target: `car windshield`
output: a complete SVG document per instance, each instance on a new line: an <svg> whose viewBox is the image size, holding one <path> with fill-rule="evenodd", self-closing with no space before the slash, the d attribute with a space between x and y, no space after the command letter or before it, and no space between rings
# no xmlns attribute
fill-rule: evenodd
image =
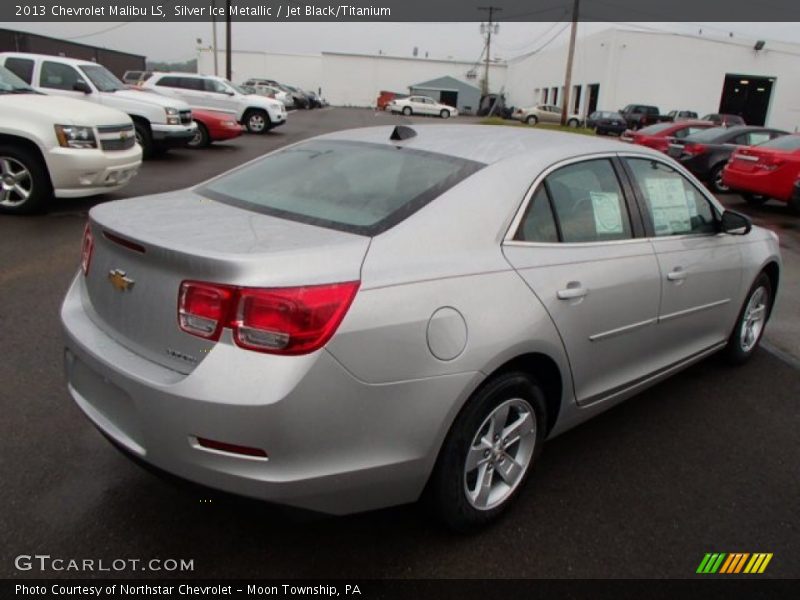
<svg viewBox="0 0 800 600"><path fill-rule="evenodd" d="M200 194L212 199L239 207L288 219L364 235L375 235L395 225L485 165L479 163L441 154L381 144L347 141L316 140L300 144L272 154L211 181L197 190Z"/></svg>
<svg viewBox="0 0 800 600"><path fill-rule="evenodd" d="M688 142L710 142L712 143L722 136L731 132L731 128L713 127L693 134L683 139Z"/></svg>
<svg viewBox="0 0 800 600"><path fill-rule="evenodd" d="M641 129L638 133L646 135L653 135L669 129L675 126L673 123L659 123Z"/></svg>
<svg viewBox="0 0 800 600"><path fill-rule="evenodd" d="M791 151L800 150L800 135L785 135L757 145L761 148L768 148L780 150Z"/></svg>
<svg viewBox="0 0 800 600"><path fill-rule="evenodd" d="M5 94L12 93L20 94L21 93L36 93L32 88L16 75L4 67L0 66L0 92Z"/></svg>
<svg viewBox="0 0 800 600"><path fill-rule="evenodd" d="M81 69L99 91L104 92L112 92L125 89L125 85L112 73L102 65L93 64L89 65L81 65Z"/></svg>

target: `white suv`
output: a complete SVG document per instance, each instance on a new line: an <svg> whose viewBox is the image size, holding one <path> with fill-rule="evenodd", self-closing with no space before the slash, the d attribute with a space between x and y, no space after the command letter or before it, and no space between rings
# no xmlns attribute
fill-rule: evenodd
<svg viewBox="0 0 800 600"><path fill-rule="evenodd" d="M230 113L252 133L262 133L274 127L284 124L287 118L287 113L283 104L276 100L256 94L249 94L224 78L190 73L155 73L140 86L144 89L149 89L184 101L195 109L205 109Z"/></svg>
<svg viewBox="0 0 800 600"><path fill-rule="evenodd" d="M38 93L8 70L0 66L0 212L21 214L42 210L53 195L64 198L88 196L114 191L126 185L139 169L142 157L142 150L135 142L133 123L128 115L113 109L91 105L83 101L52 97Z"/></svg>
<svg viewBox="0 0 800 600"><path fill-rule="evenodd" d="M169 99L153 94L144 94L137 89L130 89L102 65L87 61L54 56L23 53L5 52L0 54L0 63L38 91L48 94L87 100L126 112L134 122L137 142L142 146L145 159L171 147L183 147L195 137L197 125L193 122L190 107L180 100Z"/></svg>

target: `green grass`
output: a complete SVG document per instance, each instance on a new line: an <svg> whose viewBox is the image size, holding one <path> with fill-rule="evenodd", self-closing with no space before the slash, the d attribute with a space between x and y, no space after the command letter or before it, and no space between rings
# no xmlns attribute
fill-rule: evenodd
<svg viewBox="0 0 800 600"><path fill-rule="evenodd" d="M554 131L562 131L566 132L592 136L596 133L590 129L581 127L575 128L567 126L563 126L559 124L541 123L532 126L515 120L508 120L495 116L482 119L478 124L487 125L497 125L523 127L534 129L544 129Z"/></svg>

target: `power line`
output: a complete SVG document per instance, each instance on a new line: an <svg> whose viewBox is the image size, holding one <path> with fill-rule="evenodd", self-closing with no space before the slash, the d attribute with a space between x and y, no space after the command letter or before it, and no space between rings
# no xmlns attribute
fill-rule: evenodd
<svg viewBox="0 0 800 600"><path fill-rule="evenodd" d="M532 51L518 56L513 58L512 60L515 60L532 56L542 51L552 43L569 27L570 27L570 23L565 23L550 39L539 47Z"/></svg>
<svg viewBox="0 0 800 600"><path fill-rule="evenodd" d="M496 42L496 45L506 52L514 53L519 52L524 52L528 49L537 44L554 29L564 21L559 20L553 22L549 27L534 39L517 46L509 47ZM561 16L566 16L569 12L565 10Z"/></svg>

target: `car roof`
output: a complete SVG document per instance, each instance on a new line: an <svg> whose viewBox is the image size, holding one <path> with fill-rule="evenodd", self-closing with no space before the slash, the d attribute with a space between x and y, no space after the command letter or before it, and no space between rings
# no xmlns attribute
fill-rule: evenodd
<svg viewBox="0 0 800 600"><path fill-rule="evenodd" d="M46 60L57 61L74 66L89 65L95 65L104 66L100 63L86 59L76 59L67 57L43 54L19 52L1 52L0 56L7 57L14 57Z"/></svg>
<svg viewBox="0 0 800 600"><path fill-rule="evenodd" d="M662 153L642 147L635 147L615 140L561 131L550 131L521 126L459 125L415 125L410 126L417 134L413 137L400 141L389 140L395 126L384 126L345 130L323 135L316 139L357 141L407 147L456 157L488 164L495 163L524 154L536 154L550 163L581 155L608 152L632 152L663 157Z"/></svg>

